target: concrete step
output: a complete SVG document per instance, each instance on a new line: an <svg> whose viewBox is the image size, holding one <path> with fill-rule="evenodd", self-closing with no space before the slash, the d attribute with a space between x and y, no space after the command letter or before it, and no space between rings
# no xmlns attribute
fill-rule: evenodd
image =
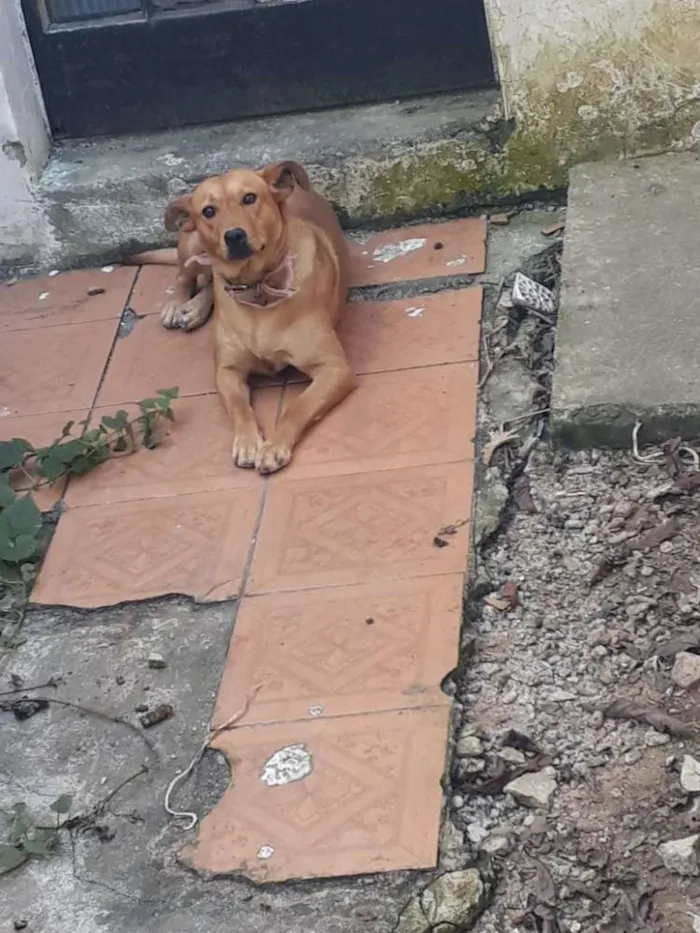
<svg viewBox="0 0 700 933"><path fill-rule="evenodd" d="M166 202L204 177L237 166L254 166L291 157L306 165L317 188L332 200L347 226L393 222L466 208L493 195L498 153L509 131L501 116L498 90L445 95L408 101L237 122L230 124L181 129L148 135L69 142L58 145L43 176L39 191L56 238L42 264L69 267L116 259L121 253L164 244L167 239L161 223Z"/></svg>
<svg viewBox="0 0 700 933"><path fill-rule="evenodd" d="M571 171L552 403L552 427L555 438L568 445L630 447L635 421L643 422L640 440L657 442L677 435L700 436L700 294L698 217L700 213L700 163L694 155L678 154L622 162L581 165Z"/></svg>

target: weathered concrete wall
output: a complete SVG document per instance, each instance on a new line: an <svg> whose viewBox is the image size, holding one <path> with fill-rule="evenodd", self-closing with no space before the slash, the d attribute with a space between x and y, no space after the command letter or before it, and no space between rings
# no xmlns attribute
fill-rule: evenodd
<svg viewBox="0 0 700 933"><path fill-rule="evenodd" d="M506 115L514 120L516 129L508 144L503 180L513 188L535 185L550 186L565 183L567 166L612 155L627 156L689 147L700 138L700 0L486 0L492 43L502 85Z"/></svg>
<svg viewBox="0 0 700 933"><path fill-rule="evenodd" d="M43 215L35 202L34 185L48 158L50 142L42 98L29 47L19 0L1 0L0 9L0 262L23 262L35 255L38 245L48 234Z"/></svg>

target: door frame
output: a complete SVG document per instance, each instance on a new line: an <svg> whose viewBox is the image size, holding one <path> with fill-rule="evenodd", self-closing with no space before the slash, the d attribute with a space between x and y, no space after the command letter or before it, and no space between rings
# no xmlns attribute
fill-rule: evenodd
<svg viewBox="0 0 700 933"><path fill-rule="evenodd" d="M53 136L60 138L145 132L182 126L406 98L444 92L496 86L483 0L305 0L259 3L233 9L217 7L161 11L44 28L40 0L21 0Z"/></svg>

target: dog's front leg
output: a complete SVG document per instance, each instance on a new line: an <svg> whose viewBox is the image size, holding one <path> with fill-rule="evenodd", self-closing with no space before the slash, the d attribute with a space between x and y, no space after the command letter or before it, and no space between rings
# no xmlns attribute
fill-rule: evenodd
<svg viewBox="0 0 700 933"><path fill-rule="evenodd" d="M255 464L261 474L273 473L287 465L291 461L293 449L306 430L342 401L355 388L355 377L343 353L316 367L304 368L313 379L308 388L288 405L270 436L260 447L257 454Z"/></svg>
<svg viewBox="0 0 700 933"><path fill-rule="evenodd" d="M216 375L217 387L228 414L234 425L234 438L232 450L232 457L235 465L242 468L253 468L256 464L256 456L263 441L254 411L250 402L250 391L247 382L247 375L229 367L218 365Z"/></svg>

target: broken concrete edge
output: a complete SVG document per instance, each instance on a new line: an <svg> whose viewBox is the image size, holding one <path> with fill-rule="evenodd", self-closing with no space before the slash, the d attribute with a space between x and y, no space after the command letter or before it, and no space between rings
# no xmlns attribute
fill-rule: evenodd
<svg viewBox="0 0 700 933"><path fill-rule="evenodd" d="M556 406L554 402L550 415L550 435L555 446L576 449L594 448L631 449L633 432L637 421L641 422L638 440L640 447L649 444L661 444L674 437L689 439L700 437L700 408L696 405L684 404L643 407L601 404L575 407Z"/></svg>

